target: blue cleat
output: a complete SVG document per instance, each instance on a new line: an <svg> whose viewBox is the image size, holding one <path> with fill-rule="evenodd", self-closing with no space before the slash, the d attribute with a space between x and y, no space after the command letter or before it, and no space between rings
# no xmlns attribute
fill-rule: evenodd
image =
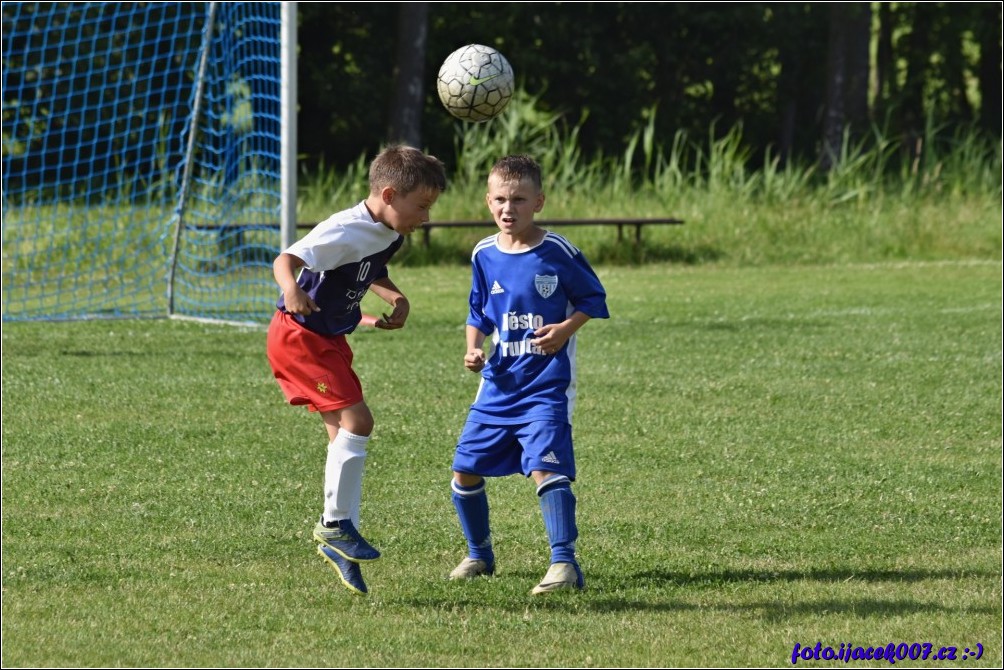
<svg viewBox="0 0 1004 670"><path fill-rule="evenodd" d="M334 522L333 527L328 527L321 521L316 525L313 534L313 539L329 548L344 558L355 563L371 561L380 558L380 552L369 544L359 533L350 519L345 519Z"/></svg>
<svg viewBox="0 0 1004 670"><path fill-rule="evenodd" d="M318 553L335 570L344 586L357 595L366 595L368 590L362 576L360 566L356 563L348 560L327 546L322 544L317 549Z"/></svg>

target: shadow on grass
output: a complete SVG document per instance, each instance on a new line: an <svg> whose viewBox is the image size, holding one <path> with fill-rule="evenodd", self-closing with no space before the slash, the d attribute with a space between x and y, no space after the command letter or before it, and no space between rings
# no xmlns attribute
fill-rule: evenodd
<svg viewBox="0 0 1004 670"><path fill-rule="evenodd" d="M604 575L587 578L587 590L583 593L564 591L541 596L523 596L522 592L512 593L514 580L528 591L539 575L528 572L509 572L492 578L461 584L449 583L440 597L428 596L401 599L403 604L418 608L460 608L501 610L515 614L524 613L528 606L540 610L596 612L657 612L718 611L751 614L771 622L807 615L850 615L862 618L917 614L962 616L999 614L999 609L991 606L955 606L905 597L886 599L871 597L824 598L805 600L775 598L752 600L745 596L736 596L734 589L729 589L713 604L696 604L672 595L691 597L697 591L744 583L767 586L779 582L817 581L847 584L851 590L855 582L871 583L876 582L909 583L929 580L1000 579L1000 573L978 570L871 570L828 569L800 571L770 571L730 570L695 573L652 571L629 573L614 578Z"/></svg>
<svg viewBox="0 0 1004 670"><path fill-rule="evenodd" d="M874 598L818 599L787 601L772 599L738 603L725 600L712 605L701 605L677 600L643 596L606 597L601 595L582 604L583 609L598 612L651 611L714 611L749 614L773 623L804 616L835 615L848 615L860 618L906 616L913 614L953 616L997 615L1000 611L990 606L948 606L937 603L903 598L885 600ZM567 603L540 603L543 608L567 609Z"/></svg>
<svg viewBox="0 0 1004 670"><path fill-rule="evenodd" d="M870 569L858 570L847 568L833 568L814 570L727 570L700 572L676 572L669 570L658 570L635 573L623 579L623 586L687 586L700 585L711 586L729 583L737 583L814 581L831 582L878 582L882 581L899 582L914 582L930 580L952 580L970 578L985 579L992 578L999 579L1002 573L979 570L884 570Z"/></svg>
<svg viewBox="0 0 1004 670"><path fill-rule="evenodd" d="M719 249L704 245L689 247L644 242L637 244L627 241L617 241L582 246L581 249L592 265L634 266L652 262L668 262L690 265L716 262L725 258L725 253ZM449 243L439 243L432 239L427 247L419 241L404 245L392 262L409 267L417 267L435 265L466 265L470 263L472 249Z"/></svg>

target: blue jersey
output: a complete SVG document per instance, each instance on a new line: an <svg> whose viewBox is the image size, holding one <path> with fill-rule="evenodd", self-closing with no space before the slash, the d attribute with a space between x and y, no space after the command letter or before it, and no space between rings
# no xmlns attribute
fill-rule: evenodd
<svg viewBox="0 0 1004 670"><path fill-rule="evenodd" d="M510 252L498 248L496 234L477 243L472 255L472 283L468 324L491 336L493 348L482 374L481 383L468 417L468 421L510 425L542 420L570 423L575 401L576 370L575 366L576 340L574 334L559 352L549 356L530 343L538 327L562 322L576 310L595 318L608 318L605 289L581 252L562 236L548 232L540 244L530 249Z"/></svg>
<svg viewBox="0 0 1004 670"><path fill-rule="evenodd" d="M354 207L335 214L316 226L304 237L290 246L285 252L301 259L305 264L297 280L298 284L314 301L321 310L306 316L294 315L295 319L311 331L326 335L337 335L352 332L361 320L360 302L373 282L388 276L386 265L403 243L403 237L387 226L374 220L364 203L360 203ZM276 306L286 312L284 296L280 296Z"/></svg>

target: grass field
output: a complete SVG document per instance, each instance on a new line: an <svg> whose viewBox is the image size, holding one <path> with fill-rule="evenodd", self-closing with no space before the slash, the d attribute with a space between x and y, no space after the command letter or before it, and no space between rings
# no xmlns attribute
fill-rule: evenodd
<svg viewBox="0 0 1004 670"><path fill-rule="evenodd" d="M589 323L580 335L580 396L576 414L580 551L589 589L534 599L527 594L547 567L547 548L533 487L519 477L489 483L499 573L494 578L458 584L445 579L465 550L447 488L453 447L477 382L461 365L468 270L461 267L402 267L391 273L412 299L412 319L402 332L363 330L351 337L358 371L377 421L364 480L363 530L385 557L364 569L371 595L353 597L315 554L309 535L319 513L325 438L318 418L284 404L264 357L264 330L156 320L3 324L3 468L3 667L144 666L418 667L791 666L794 645L873 647L915 643L957 648L955 661L901 660L896 666L1001 666L1002 288L1000 261L904 262L777 267L601 266L613 318ZM829 667L843 662L799 659L798 666Z"/></svg>

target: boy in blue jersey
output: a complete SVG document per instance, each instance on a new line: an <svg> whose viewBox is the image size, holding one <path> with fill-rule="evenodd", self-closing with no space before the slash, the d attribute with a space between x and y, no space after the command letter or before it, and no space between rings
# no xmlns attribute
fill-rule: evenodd
<svg viewBox="0 0 1004 670"><path fill-rule="evenodd" d="M608 318L604 288L582 253L563 237L536 226L534 215L542 210L545 201L539 164L527 155L504 156L493 167L488 178L487 203L500 232L479 242L473 252L469 315L467 321L465 366L483 377L454 452L452 498L468 547L468 554L449 576L454 580L494 574L495 556L491 540L485 478L521 474L534 480L551 552L551 563L543 580L531 591L535 595L563 589L583 589L584 579L574 551L578 534L575 516L576 499L570 487L576 476L571 424L576 392L576 331L591 318ZM482 345L490 334L492 341L491 357L487 359Z"/></svg>
<svg viewBox="0 0 1004 670"><path fill-rule="evenodd" d="M273 265L275 279L282 291L267 335L267 353L272 370L288 402L319 413L328 434L323 513L313 532L321 556L336 570L342 583L358 595L368 592L358 563L377 559L381 555L358 532L363 466L374 419L364 400L360 382L352 368L353 354L345 338L361 321L360 302L369 289L391 306L391 312L376 321L375 327L388 330L404 327L410 308L408 300L388 276L387 263L403 243L403 238L429 220L430 209L446 186L445 169L439 160L411 147L393 146L384 149L369 165L369 196L353 207L329 217L279 255Z"/></svg>

